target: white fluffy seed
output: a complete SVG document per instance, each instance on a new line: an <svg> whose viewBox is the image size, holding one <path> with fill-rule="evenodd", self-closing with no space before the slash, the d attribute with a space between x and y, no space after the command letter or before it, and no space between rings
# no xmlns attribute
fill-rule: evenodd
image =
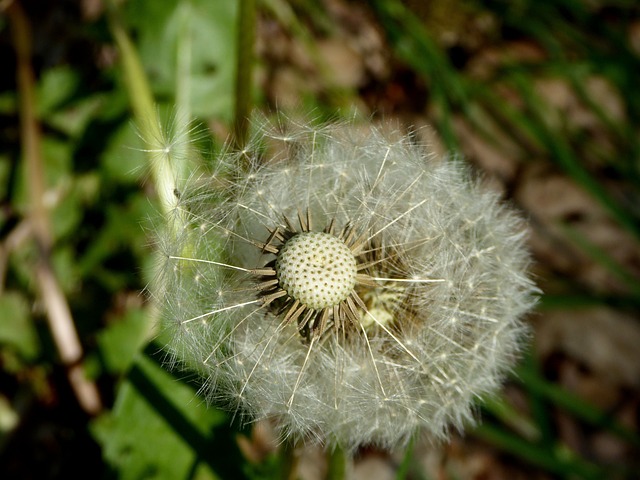
<svg viewBox="0 0 640 480"><path fill-rule="evenodd" d="M165 261L153 289L169 332L171 360L198 367L204 377L203 390L214 405L228 403L229 409L243 413L250 422L269 419L281 441L319 443L351 453L363 445L391 448L404 447L422 429L433 440L449 438L450 432L472 424L475 399L495 392L528 338L524 315L534 306L537 290L527 273L529 261L521 219L472 177L466 166L457 161L442 161L407 137L357 125L293 126L293 132L279 122L258 125L256 140L241 152L223 153L214 163L216 170L188 183L182 190L175 213L157 240ZM357 253L357 282L352 285L353 267L338 269L343 281L332 279L328 294L317 295L327 275L313 258L322 249L351 263L350 245ZM355 244L313 230L303 212L318 229L327 224L356 237ZM301 293L304 272L314 278L310 293ZM309 238L321 243L302 252ZM290 237L298 224L300 238ZM255 248L266 241L269 248Z"/></svg>
<svg viewBox="0 0 640 480"><path fill-rule="evenodd" d="M276 273L280 286L292 298L308 308L315 309L329 308L338 304L346 299L352 292L356 282L357 269L355 256L343 241L331 234L320 232L305 232L296 235L287 241L280 251L276 261Z"/></svg>

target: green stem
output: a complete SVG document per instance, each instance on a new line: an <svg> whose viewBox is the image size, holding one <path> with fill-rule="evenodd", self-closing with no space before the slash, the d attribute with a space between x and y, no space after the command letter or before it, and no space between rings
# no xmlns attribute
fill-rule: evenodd
<svg viewBox="0 0 640 480"><path fill-rule="evenodd" d="M179 23L177 39L175 102L175 116L173 120L173 133L175 138L188 139L192 117L191 110L191 86L192 52L191 23L192 10L190 1L181 1L179 8ZM189 176L188 151L188 142L176 142L174 158L181 160L173 163L179 178L185 178Z"/></svg>
<svg viewBox="0 0 640 480"><path fill-rule="evenodd" d="M159 198L162 212L166 215L172 211L175 203L175 193L177 186L177 176L170 159L171 152L162 130L159 115L141 62L137 54L135 47L126 32L117 10L113 2L109 2L109 25L117 46L120 52L126 87L128 91L134 115L137 122L149 161L151 172Z"/></svg>
<svg viewBox="0 0 640 480"><path fill-rule="evenodd" d="M347 462L347 456L345 452L341 447L337 446L333 451L329 452L328 457L328 463L327 480L343 480L346 478Z"/></svg>
<svg viewBox="0 0 640 480"><path fill-rule="evenodd" d="M241 0L238 20L236 78L234 133L236 147L240 149L244 147L248 136L248 126L252 105L252 77L256 16L255 0Z"/></svg>

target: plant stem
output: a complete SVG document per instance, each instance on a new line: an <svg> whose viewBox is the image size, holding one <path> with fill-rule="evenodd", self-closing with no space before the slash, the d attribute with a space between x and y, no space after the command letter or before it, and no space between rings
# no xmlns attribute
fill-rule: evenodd
<svg viewBox="0 0 640 480"><path fill-rule="evenodd" d="M179 7L179 25L178 29L176 53L175 115L173 119L173 134L176 138L189 139L189 128L192 120L191 105L191 87L192 51L191 18L193 14L190 1L181 1ZM173 167L176 171L179 179L189 177L188 146L187 142L175 142L173 159L180 159L180 162L174 162Z"/></svg>
<svg viewBox="0 0 640 480"><path fill-rule="evenodd" d="M328 463L327 480L343 480L346 478L347 462L347 456L345 452L341 447L337 446L334 450L328 453Z"/></svg>
<svg viewBox="0 0 640 480"><path fill-rule="evenodd" d="M68 380L81 407L90 415L96 415L102 410L102 404L98 389L86 376L82 365L83 349L73 319L70 308L54 272L51 259L54 242L48 210L44 202L45 190L45 176L40 126L36 111L35 77L31 64L31 28L28 18L18 2L12 2L6 10L11 21L13 38L17 60L16 79L19 93L20 131L22 152L30 200L29 224L38 248L39 257L36 267L36 277L42 300L46 310L48 323L61 360L66 367Z"/></svg>
<svg viewBox="0 0 640 480"><path fill-rule="evenodd" d="M162 131L161 123L143 67L134 46L126 32L113 1L108 3L109 9L109 25L113 36L120 52L126 86L128 91L132 107L149 160L151 172L156 190L158 194L162 212L168 215L173 209L177 187L177 175L171 161L172 151Z"/></svg>
<svg viewBox="0 0 640 480"><path fill-rule="evenodd" d="M255 0L241 0L238 19L236 67L234 129L235 146L239 149L243 148L247 139L249 119L252 106L252 78L256 17Z"/></svg>

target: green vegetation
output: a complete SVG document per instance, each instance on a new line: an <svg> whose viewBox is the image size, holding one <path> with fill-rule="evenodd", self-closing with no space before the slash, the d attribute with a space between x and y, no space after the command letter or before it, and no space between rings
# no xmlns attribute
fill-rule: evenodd
<svg viewBox="0 0 640 480"><path fill-rule="evenodd" d="M446 149L468 153L470 133L487 148L515 162L517 172L535 166L553 172L585 194L586 207L556 218L529 212L534 229L569 260L555 263L534 249L539 284L543 291L538 316L605 309L632 319L638 329L640 294L638 267L625 259L640 259L640 93L640 9L634 1L519 1L419 2L384 1L335 3L367 14L356 17L376 26L388 55L390 72L346 85L337 82L320 40L340 37L346 27L333 19L336 13L312 0L245 2L193 0L107 2L104 12L82 14L49 5L43 13L11 1L0 20L2 60L10 65L0 83L0 462L12 478L57 478L70 477L140 479L276 478L291 467L293 453L285 448L250 456L251 427L199 399L195 373L167 369L155 312L144 291L154 272L153 221L176 193L166 178L185 178L215 157L228 139L246 134L245 111L280 107L267 80L276 61L260 46L254 65L247 51L254 37L272 38L255 25L280 32L293 43L317 71L295 89L299 107L325 119L360 107L366 115L425 121L433 126ZM606 407L567 389L551 361L545 363L533 346L509 380L509 393L478 402L483 422L469 429L465 441L486 446L518 472L538 478L590 479L635 478L640 474L639 384L620 387L628 399ZM587 437L603 434L618 450L612 459L568 443L562 424ZM418 457L418 440L397 460L397 478L431 478ZM601 245L580 224L585 214L599 217L618 234L620 241ZM514 189L528 180L510 172L504 182L505 192L525 209L529 206ZM476 42L444 40L447 27L461 35L480 35ZM576 264L598 269L605 281L592 282ZM344 477L339 451L330 461L335 478ZM479 17L491 20L479 33L467 26ZM438 24L437 6L441 5L453 25ZM168 159L164 147L171 138L181 143ZM635 417L620 412L636 401ZM425 99L402 104L401 88L409 99ZM563 102L544 86L561 90ZM59 14L66 22L63 28L54 22ZM632 253L620 257L617 245ZM563 358L572 352L552 352Z"/></svg>

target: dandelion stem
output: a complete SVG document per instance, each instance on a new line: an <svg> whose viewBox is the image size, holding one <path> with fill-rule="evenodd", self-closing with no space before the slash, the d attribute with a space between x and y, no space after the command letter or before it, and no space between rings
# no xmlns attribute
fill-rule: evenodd
<svg viewBox="0 0 640 480"><path fill-rule="evenodd" d="M176 73L175 98L176 102L176 112L174 129L177 138L185 138L189 135L188 126L191 119L191 62L192 58L191 23L192 11L190 2L181 2L179 6L180 18L179 29L177 38ZM181 165L175 165L176 170L185 170L188 163L183 161ZM181 158L185 158L184 151L175 153ZM179 146L184 149L184 145Z"/></svg>
<svg viewBox="0 0 640 480"><path fill-rule="evenodd" d="M348 458L344 450L340 446L336 446L332 451L328 453L328 462L327 480L343 480L346 478L347 462Z"/></svg>
<svg viewBox="0 0 640 480"><path fill-rule="evenodd" d="M234 134L236 147L242 149L246 141L249 117L252 101L251 102L253 56L256 16L255 0L240 0L238 20L236 67L236 78Z"/></svg>
<svg viewBox="0 0 640 480"><path fill-rule="evenodd" d="M132 107L148 159L151 173L158 196L162 213L167 215L174 210L176 192L179 192L177 168L174 164L176 153L162 130L162 125L151 89L142 64L134 45L126 31L114 1L109 1L108 6L108 13L109 27L120 52L126 87L129 95ZM179 215L176 223L172 224L174 234L179 231L186 221ZM179 130L184 130L179 127L180 122L188 119L175 118ZM184 86L180 88L185 93ZM185 103L183 98L180 103Z"/></svg>

